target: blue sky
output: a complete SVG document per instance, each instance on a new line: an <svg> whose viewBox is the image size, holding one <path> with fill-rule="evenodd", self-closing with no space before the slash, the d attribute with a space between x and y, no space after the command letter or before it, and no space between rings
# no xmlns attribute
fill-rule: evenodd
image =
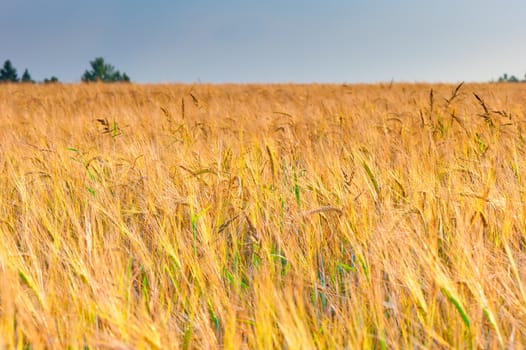
<svg viewBox="0 0 526 350"><path fill-rule="evenodd" d="M504 72L522 77L526 72L526 0L400 0L396 1L380 0L225 0L149 1L127 0L0 0L0 62L10 59L20 74L27 67L35 80L55 75L64 82L77 82L93 58L101 56L137 82L337 82L426 81L434 82L485 81L498 78Z"/></svg>

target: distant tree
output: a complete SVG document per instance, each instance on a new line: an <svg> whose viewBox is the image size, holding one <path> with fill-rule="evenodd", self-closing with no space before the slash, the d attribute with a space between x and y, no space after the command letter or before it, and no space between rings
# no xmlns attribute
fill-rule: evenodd
<svg viewBox="0 0 526 350"><path fill-rule="evenodd" d="M26 68L21 78L21 82L29 83L33 83L36 81L32 80L31 76Z"/></svg>
<svg viewBox="0 0 526 350"><path fill-rule="evenodd" d="M12 66L12 64L10 60L6 60L4 63L3 67L0 71L0 82L19 82L16 69Z"/></svg>
<svg viewBox="0 0 526 350"><path fill-rule="evenodd" d="M84 82L94 82L98 81L107 82L129 82L130 80L129 76L125 73L121 74L120 70L116 70L114 66L110 64L105 63L103 57L98 57L91 61L90 62L91 70L86 70L80 79Z"/></svg>
<svg viewBox="0 0 526 350"><path fill-rule="evenodd" d="M45 84L55 83L59 83L59 79L55 76L50 77L52 78L45 78L44 81Z"/></svg>
<svg viewBox="0 0 526 350"><path fill-rule="evenodd" d="M500 78L499 76L498 82L508 82L515 83L522 82L526 82L526 80L520 80L514 75L509 76L507 73L504 73ZM525 79L526 79L526 75L525 74Z"/></svg>

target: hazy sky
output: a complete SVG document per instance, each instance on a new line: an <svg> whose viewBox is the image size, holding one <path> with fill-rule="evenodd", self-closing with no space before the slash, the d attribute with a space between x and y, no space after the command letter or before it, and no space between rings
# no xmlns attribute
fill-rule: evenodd
<svg viewBox="0 0 526 350"><path fill-rule="evenodd" d="M526 0L318 0L186 0L165 1L159 0L0 0L0 62L10 58L20 74L27 67L37 81L55 74L64 82L77 82L93 58L101 56L137 82L358 82L397 81L486 81L497 78L504 72L522 77L526 71Z"/></svg>

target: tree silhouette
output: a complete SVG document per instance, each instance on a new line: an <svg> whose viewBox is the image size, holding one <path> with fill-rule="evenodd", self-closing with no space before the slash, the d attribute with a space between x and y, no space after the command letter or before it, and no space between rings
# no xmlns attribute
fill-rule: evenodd
<svg viewBox="0 0 526 350"><path fill-rule="evenodd" d="M81 78L82 82L94 82L98 81L107 82L129 82L130 80L129 76L125 73L121 74L119 70L116 70L114 66L110 64L105 63L103 57L98 57L91 61L90 62L91 70L86 70Z"/></svg>
<svg viewBox="0 0 526 350"><path fill-rule="evenodd" d="M44 81L45 84L55 83L59 83L59 79L55 76L50 77L52 78L45 78Z"/></svg>
<svg viewBox="0 0 526 350"><path fill-rule="evenodd" d="M19 80L18 78L16 69L12 66L12 64L10 60L6 60L2 69L0 69L0 82L18 82Z"/></svg>
<svg viewBox="0 0 526 350"><path fill-rule="evenodd" d="M526 74L525 76L525 80L521 80L514 75L511 75L511 76L506 73L505 73L500 77L498 78L498 82L509 82L513 83L526 82Z"/></svg>
<svg viewBox="0 0 526 350"><path fill-rule="evenodd" d="M34 83L34 80L32 80L31 76L26 68L21 78L21 82L30 83Z"/></svg>

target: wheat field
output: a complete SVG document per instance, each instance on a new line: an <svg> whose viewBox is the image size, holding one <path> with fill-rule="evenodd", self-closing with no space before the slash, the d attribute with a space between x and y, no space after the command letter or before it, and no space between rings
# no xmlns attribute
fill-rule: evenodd
<svg viewBox="0 0 526 350"><path fill-rule="evenodd" d="M234 85L144 85L120 84L46 85L3 84L0 91L0 349L423 349L522 348L526 341L526 85L519 84Z"/></svg>

